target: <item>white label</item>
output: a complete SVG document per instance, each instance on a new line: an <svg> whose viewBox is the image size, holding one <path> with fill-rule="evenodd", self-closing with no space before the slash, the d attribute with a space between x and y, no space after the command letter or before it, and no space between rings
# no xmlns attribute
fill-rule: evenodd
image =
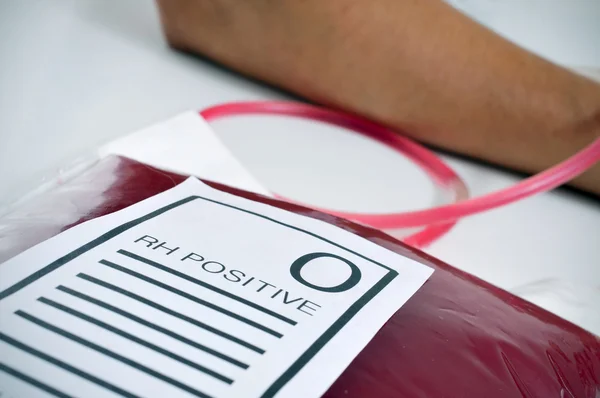
<svg viewBox="0 0 600 398"><path fill-rule="evenodd" d="M323 394L388 319L417 291L432 273L432 269L380 247L364 239L326 223L212 189L194 178L174 188L123 210L79 225L0 265L0 397L115 397L317 397Z"/></svg>

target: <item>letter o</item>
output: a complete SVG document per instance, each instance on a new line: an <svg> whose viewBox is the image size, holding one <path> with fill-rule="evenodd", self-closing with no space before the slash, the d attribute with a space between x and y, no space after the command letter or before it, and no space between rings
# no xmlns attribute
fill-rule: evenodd
<svg viewBox="0 0 600 398"><path fill-rule="evenodd" d="M346 291L354 287L360 280L362 275L360 269L353 263L343 258L333 254L319 252L303 255L293 262L290 268L290 273L293 278L304 285L313 289L324 292L338 293L341 292ZM301 276L301 270L307 263L315 259L324 257L330 257L342 261L350 267L351 271L351 275L342 283L338 285L329 287L318 286L307 281Z"/></svg>
<svg viewBox="0 0 600 398"><path fill-rule="evenodd" d="M218 262L213 261L210 261L203 263L201 267L206 271L210 273L220 273L224 271L225 270L225 266L222 264ZM220 266L222 268L218 270L211 270L206 268L207 263L208 264L216 264Z"/></svg>

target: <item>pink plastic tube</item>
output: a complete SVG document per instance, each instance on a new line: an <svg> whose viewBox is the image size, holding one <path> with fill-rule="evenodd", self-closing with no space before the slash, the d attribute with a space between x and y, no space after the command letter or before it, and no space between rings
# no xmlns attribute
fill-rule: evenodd
<svg viewBox="0 0 600 398"><path fill-rule="evenodd" d="M554 188L572 179L592 166L600 160L600 137L587 147L561 163L508 188L468 200L468 192L464 181L445 163L432 152L426 148L382 125L356 115L306 104L289 102L269 101L227 103L210 107L200 112L201 116L210 121L229 116L249 114L273 114L293 116L316 120L348 128L378 141L406 156L426 171L429 176L440 186L454 193L454 203L424 210L385 214L368 214L345 212L326 209L317 209L327 213L349 219L380 229L392 229L427 226L422 230L405 238L405 242L417 247L424 247L448 232L460 218L486 211Z"/></svg>

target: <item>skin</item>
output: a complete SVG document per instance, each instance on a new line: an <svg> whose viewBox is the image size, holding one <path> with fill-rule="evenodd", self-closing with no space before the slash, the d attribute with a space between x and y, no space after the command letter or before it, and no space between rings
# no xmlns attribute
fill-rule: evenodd
<svg viewBox="0 0 600 398"><path fill-rule="evenodd" d="M567 158L600 136L600 85L538 57L505 40L439 0L157 0L167 41L175 48L204 55L237 71L282 88L315 102L355 112L391 126L424 143L527 173L539 172ZM600 196L600 163L574 180L571 185Z"/></svg>

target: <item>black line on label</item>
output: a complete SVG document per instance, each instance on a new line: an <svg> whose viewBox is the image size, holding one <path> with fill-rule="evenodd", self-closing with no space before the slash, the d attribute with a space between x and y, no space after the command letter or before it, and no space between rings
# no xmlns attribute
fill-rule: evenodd
<svg viewBox="0 0 600 398"><path fill-rule="evenodd" d="M220 352L196 342L185 337L137 316L100 300L79 292L62 285L59 285L56 289L88 302L115 313L149 328L173 338L174 339L190 346L214 356L240 368L244 369L248 369L249 365L235 359Z"/></svg>
<svg viewBox="0 0 600 398"><path fill-rule="evenodd" d="M138 396L124 390L114 385L62 361L54 357L44 353L30 346L15 339L0 332L0 340L34 356L58 367L84 379L119 395L129 398L139 398Z"/></svg>
<svg viewBox="0 0 600 398"><path fill-rule="evenodd" d="M56 397L61 398L75 398L70 395L68 395L42 382L16 370L1 362L0 363L0 370L18 379L50 394Z"/></svg>
<svg viewBox="0 0 600 398"><path fill-rule="evenodd" d="M319 240L330 244L345 251L355 255L369 262L377 265L391 272L395 272L395 270L385 265L366 256L323 237L317 234L275 219L265 215L252 211L232 205L215 200L200 196L195 196L195 198L200 199L215 204L255 216L262 219L270 221L278 225L283 226L296 231L315 238ZM339 229L341 228L332 225L328 226ZM311 218L308 215L304 217ZM322 222L321 220L317 220Z"/></svg>
<svg viewBox="0 0 600 398"><path fill-rule="evenodd" d="M233 380L219 373L194 362L177 354L156 345L120 329L106 323L95 318L64 305L44 297L39 297L38 301L95 325L129 340L161 354L190 367L215 378L227 384L232 384Z"/></svg>
<svg viewBox="0 0 600 398"><path fill-rule="evenodd" d="M101 235L95 239L62 257L56 260L11 286L0 292L0 300L5 298L30 284L90 250L137 225L191 201L198 198L194 196L190 196L156 210L144 216L125 223Z"/></svg>
<svg viewBox="0 0 600 398"><path fill-rule="evenodd" d="M139 261L156 268L186 280L200 286L237 301L287 323L291 325L295 325L298 323L291 319L266 308L250 301L202 281L191 276L178 271L146 258L134 253L121 249L118 253Z"/></svg>
<svg viewBox="0 0 600 398"><path fill-rule="evenodd" d="M270 398L275 396L283 386L291 380L327 343L340 330L359 312L361 308L389 284L397 275L396 271L389 272L347 309L308 349L301 355L296 360L263 394L260 398Z"/></svg>
<svg viewBox="0 0 600 398"><path fill-rule="evenodd" d="M247 348L260 354L264 354L266 351L258 347L243 340L213 327L197 320L175 311L138 295L116 286L83 273L78 273L78 277L126 296L154 308L160 311L185 321L210 332Z"/></svg>
<svg viewBox="0 0 600 398"><path fill-rule="evenodd" d="M45 329L53 332L80 344L106 356L116 360L167 383L200 398L211 398L210 396L198 390L161 373L123 356L71 333L65 330L44 321L21 310L16 310L15 314Z"/></svg>
<svg viewBox="0 0 600 398"><path fill-rule="evenodd" d="M169 273L197 285L213 291L231 299L251 307L291 325L297 325L297 322L287 317L244 298L237 296L234 294L188 275L144 257L126 250L121 249L117 251L117 253L142 262L153 267Z"/></svg>
<svg viewBox="0 0 600 398"><path fill-rule="evenodd" d="M201 305L221 313L246 324L280 339L283 335L281 333L277 332L272 329L233 312L183 291L144 275L114 263L103 259L98 262L113 269L122 272L156 286Z"/></svg>

